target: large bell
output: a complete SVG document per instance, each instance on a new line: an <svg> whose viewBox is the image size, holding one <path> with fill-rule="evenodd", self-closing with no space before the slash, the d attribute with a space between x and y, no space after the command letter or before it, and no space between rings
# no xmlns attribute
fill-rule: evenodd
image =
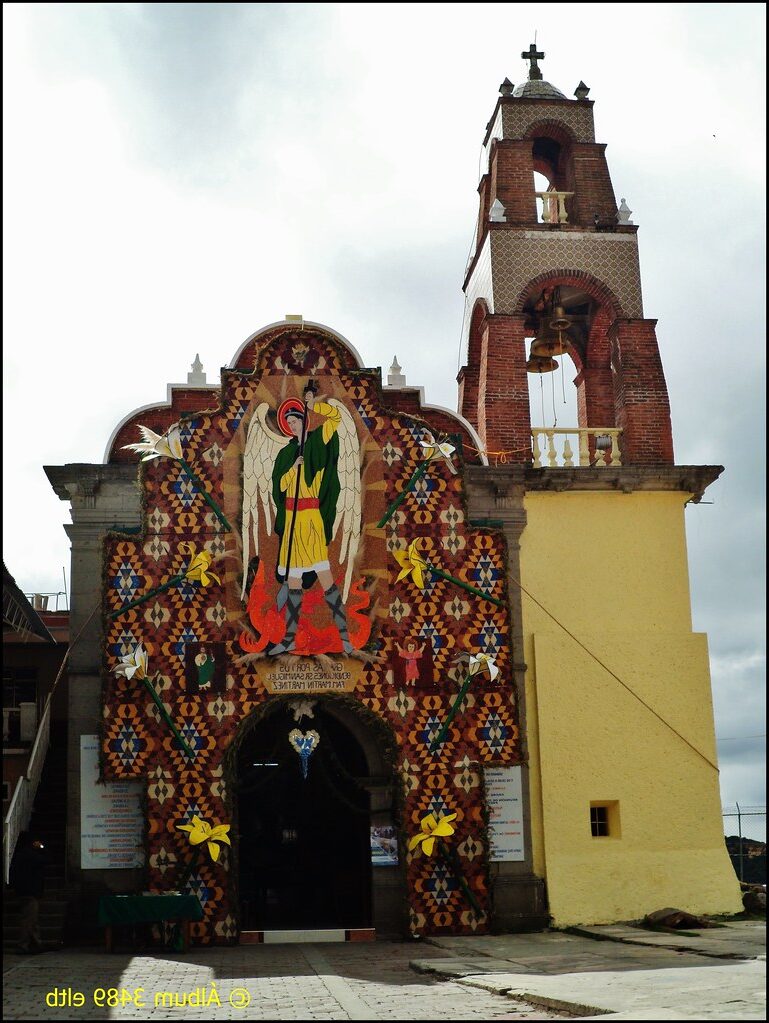
<svg viewBox="0 0 769 1023"><path fill-rule="evenodd" d="M553 312L553 317L550 321L549 325L552 330L561 331L566 330L571 324L571 322L565 313L564 308L560 305L556 305Z"/></svg>
<svg viewBox="0 0 769 1023"><path fill-rule="evenodd" d="M531 355L545 358L562 355L567 351L568 342L562 331L558 331L546 329L541 329L531 345Z"/></svg>
<svg viewBox="0 0 769 1023"><path fill-rule="evenodd" d="M534 354L532 349L532 354L526 364L526 371L529 373L543 374L555 371L559 365L556 359L548 357L542 357Z"/></svg>

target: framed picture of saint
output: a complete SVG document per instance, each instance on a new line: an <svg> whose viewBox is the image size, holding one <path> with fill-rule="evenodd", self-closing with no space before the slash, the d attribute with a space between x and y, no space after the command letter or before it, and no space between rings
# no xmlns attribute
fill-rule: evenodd
<svg viewBox="0 0 769 1023"><path fill-rule="evenodd" d="M192 694L225 693L226 677L225 667L226 647L225 643L206 642L204 643L186 643L185 648L185 688L187 693Z"/></svg>

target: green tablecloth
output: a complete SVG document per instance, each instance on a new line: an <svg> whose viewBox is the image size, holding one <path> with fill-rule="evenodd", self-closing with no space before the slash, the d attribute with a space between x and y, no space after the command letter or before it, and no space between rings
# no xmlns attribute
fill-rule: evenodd
<svg viewBox="0 0 769 1023"><path fill-rule="evenodd" d="M114 925L185 920L199 921L203 919L203 909L197 897L192 895L114 895L100 897L98 912L98 923L105 926Z"/></svg>

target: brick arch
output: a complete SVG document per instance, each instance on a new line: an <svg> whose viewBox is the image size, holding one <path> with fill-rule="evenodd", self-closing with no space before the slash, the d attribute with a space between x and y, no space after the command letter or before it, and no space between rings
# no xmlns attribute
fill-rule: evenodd
<svg viewBox="0 0 769 1023"><path fill-rule="evenodd" d="M480 330L483 322L489 314L489 309L485 299L479 298L474 304L470 320L468 335L467 364L471 366L476 366L480 364L481 350L481 345Z"/></svg>
<svg viewBox="0 0 769 1023"><path fill-rule="evenodd" d="M588 272L571 269L555 269L543 273L529 280L519 294L514 307L514 312L522 314L526 302L530 296L546 285L566 285L581 289L602 306L608 306L612 313L612 322L618 318L628 318L620 301L608 286Z"/></svg>
<svg viewBox="0 0 769 1023"><path fill-rule="evenodd" d="M564 146L571 147L577 140L575 133L565 122L557 119L544 119L535 122L528 126L523 136L524 140L532 140L536 137L548 137Z"/></svg>

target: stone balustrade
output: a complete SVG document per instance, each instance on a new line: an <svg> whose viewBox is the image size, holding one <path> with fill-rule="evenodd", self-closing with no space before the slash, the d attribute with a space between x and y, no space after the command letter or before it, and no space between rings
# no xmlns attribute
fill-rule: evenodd
<svg viewBox="0 0 769 1023"><path fill-rule="evenodd" d="M531 431L533 463L533 468L552 467L571 467L578 466L602 468L620 466L619 436L622 431L616 428L547 428L533 427ZM574 461L575 455L572 444L576 440L577 462Z"/></svg>
<svg viewBox="0 0 769 1023"><path fill-rule="evenodd" d="M535 195L542 200L542 222L563 224L567 223L568 218L565 203L566 199L574 195L574 192L549 191L535 192Z"/></svg>

